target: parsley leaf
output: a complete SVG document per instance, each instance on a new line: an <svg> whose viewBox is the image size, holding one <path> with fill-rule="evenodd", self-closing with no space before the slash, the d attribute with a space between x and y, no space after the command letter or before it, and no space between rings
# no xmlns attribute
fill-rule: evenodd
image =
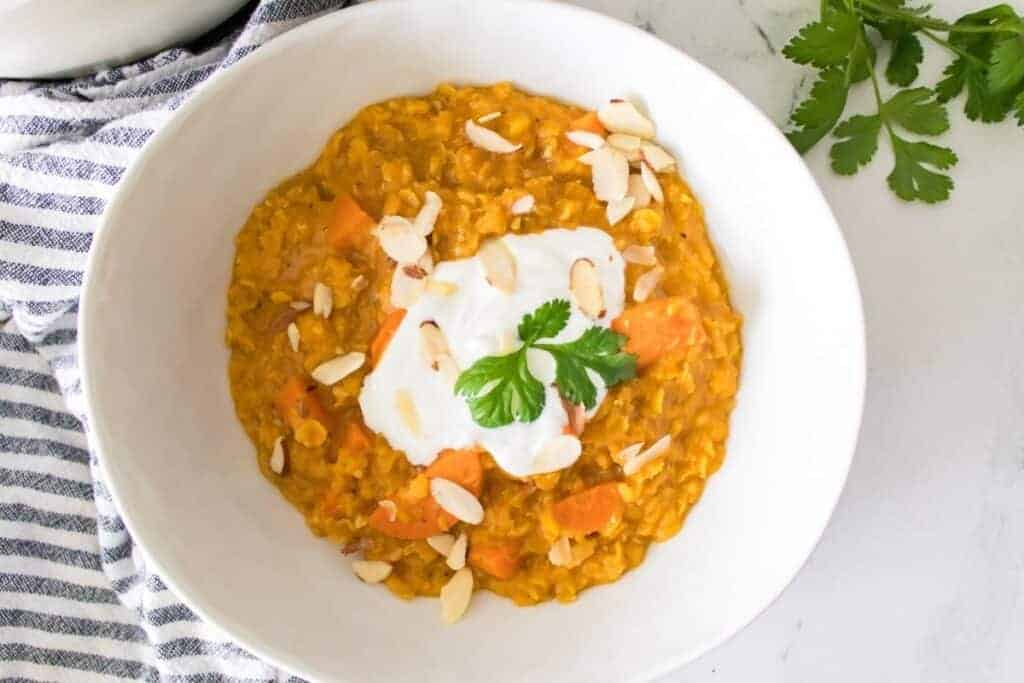
<svg viewBox="0 0 1024 683"><path fill-rule="evenodd" d="M821 68L839 65L845 62L853 50L858 36L859 24L855 15L827 8L820 21L811 23L803 27L799 32L783 49L783 54L797 64L809 64Z"/></svg>
<svg viewBox="0 0 1024 683"><path fill-rule="evenodd" d="M937 135L949 129L948 115L944 106L933 100L934 93L929 88L916 88L901 91L892 97L883 105L882 110L885 117L911 132L926 135Z"/></svg>
<svg viewBox="0 0 1024 683"><path fill-rule="evenodd" d="M890 83L900 86L907 86L917 79L919 72L919 66L923 60L923 50L920 40L912 33L904 33L895 39L890 57L886 70L886 78Z"/></svg>
<svg viewBox="0 0 1024 683"><path fill-rule="evenodd" d="M927 203L933 203L947 199L953 187L953 181L949 176L929 170L929 166L935 169L942 170L948 169L958 162L957 156L951 150L924 142L910 142L892 134L891 137L895 159L895 168L887 178L890 188L901 198L908 201L919 199Z"/></svg>
<svg viewBox="0 0 1024 683"><path fill-rule="evenodd" d="M499 427L516 422L531 422L539 417L546 403L544 386L530 372L527 360L527 350L533 348L550 352L556 361L556 384L564 397L589 409L595 407L597 390L588 373L588 369L598 373L608 387L636 375L636 357L623 351L626 341L624 336L602 327L590 327L575 341L558 344L537 344L538 340L556 336L568 322L570 306L567 300L556 299L543 304L531 313L524 316L517 328L523 346L507 355L482 357L460 375L454 387L455 393L466 397L474 420L482 426L490 428Z"/></svg>
<svg viewBox="0 0 1024 683"><path fill-rule="evenodd" d="M855 173L863 166L870 162L877 150L879 133L882 125L881 119L879 115L870 116L856 115L842 123L835 129L835 136L846 139L833 145L830 151L833 171L842 175L851 175Z"/></svg>
<svg viewBox="0 0 1024 683"><path fill-rule="evenodd" d="M834 127L841 117L846 105L849 88L844 68L832 68L821 72L819 79L813 86L809 96L796 110L791 117L791 121L799 128L786 134L791 143L802 154L808 151Z"/></svg>

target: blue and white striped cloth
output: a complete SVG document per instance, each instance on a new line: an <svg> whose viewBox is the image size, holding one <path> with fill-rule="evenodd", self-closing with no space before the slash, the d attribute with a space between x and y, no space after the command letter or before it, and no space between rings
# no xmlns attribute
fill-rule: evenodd
<svg viewBox="0 0 1024 683"><path fill-rule="evenodd" d="M143 562L105 488L96 460L88 450L76 349L77 305L87 253L103 212L125 170L153 134L207 77L239 60L266 41L310 19L348 4L347 0L264 0L252 3L219 30L187 48L173 48L140 62L74 80L45 83L0 81L0 676L7 680L281 680L288 677L239 648L215 628L198 620Z"/></svg>

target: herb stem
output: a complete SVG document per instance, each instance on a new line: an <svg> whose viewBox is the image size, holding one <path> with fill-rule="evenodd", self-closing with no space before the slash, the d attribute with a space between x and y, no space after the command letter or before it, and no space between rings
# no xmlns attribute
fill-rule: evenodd
<svg viewBox="0 0 1024 683"><path fill-rule="evenodd" d="M875 70L871 68L870 73L870 78L874 95L877 103L878 115L889 135L891 141L894 146L896 145L895 134L889 121L884 109L884 104ZM862 39L867 40L862 26Z"/></svg>
<svg viewBox="0 0 1024 683"><path fill-rule="evenodd" d="M854 0L857 4L869 9L880 17L897 20L921 29L930 29L950 33L974 33L978 34L995 33L1016 33L1024 36L1024 25L1020 22L1015 22L1010 24L1002 23L995 25L951 24L945 21L901 10L891 5L881 4L873 0Z"/></svg>
<svg viewBox="0 0 1024 683"><path fill-rule="evenodd" d="M931 30L922 28L920 32L935 43L941 46L972 63L980 68L987 68L988 64L985 61L978 58L964 50L934 34Z"/></svg>

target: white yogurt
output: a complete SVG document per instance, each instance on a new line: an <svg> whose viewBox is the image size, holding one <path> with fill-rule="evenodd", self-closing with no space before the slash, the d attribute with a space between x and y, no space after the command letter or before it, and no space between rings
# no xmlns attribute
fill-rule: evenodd
<svg viewBox="0 0 1024 683"><path fill-rule="evenodd" d="M523 316L551 299L567 299L571 305L570 320L553 342L570 342L594 325L606 326L621 313L624 302L624 263L610 236L597 228L553 229L534 235L506 235L502 240L515 257L518 278L513 293L505 294L488 283L478 257L438 263L432 277L458 286L452 295L425 294L409 310L374 370L366 376L359 400L365 423L416 465L428 465L446 448L466 448L478 445L488 451L502 469L514 476L528 476L569 467L576 458L563 462L539 461L538 456L546 444L562 433L568 421L557 390L554 386L554 361L547 352L528 350L528 361L532 372L545 386L545 404L541 415L531 423L516 422L499 428L485 428L474 422L465 398L454 393L453 384L432 368L421 351L420 324L431 320L438 325L460 370L465 370L481 357L507 353L520 345L516 329ZM575 304L569 290L570 265L584 257L596 265L603 292L606 314L599 320L590 319ZM411 396L418 418L418 430L412 430L396 408L396 394L403 389ZM607 391L599 375L589 372L598 392L598 407ZM511 349L505 346L512 340L516 343Z"/></svg>

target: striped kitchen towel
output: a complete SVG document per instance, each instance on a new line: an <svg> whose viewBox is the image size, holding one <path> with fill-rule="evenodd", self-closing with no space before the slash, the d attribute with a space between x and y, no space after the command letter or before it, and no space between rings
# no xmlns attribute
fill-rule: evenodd
<svg viewBox="0 0 1024 683"><path fill-rule="evenodd" d="M0 81L0 676L8 680L279 680L287 677L230 642L224 634L202 622L144 564L106 490L95 457L88 451L76 348L77 309L87 252L104 210L128 166L153 134L206 78L242 58L268 40L312 18L350 3L346 0L263 0L251 3L224 26L188 47L172 48L143 61L74 80L51 82Z"/></svg>

